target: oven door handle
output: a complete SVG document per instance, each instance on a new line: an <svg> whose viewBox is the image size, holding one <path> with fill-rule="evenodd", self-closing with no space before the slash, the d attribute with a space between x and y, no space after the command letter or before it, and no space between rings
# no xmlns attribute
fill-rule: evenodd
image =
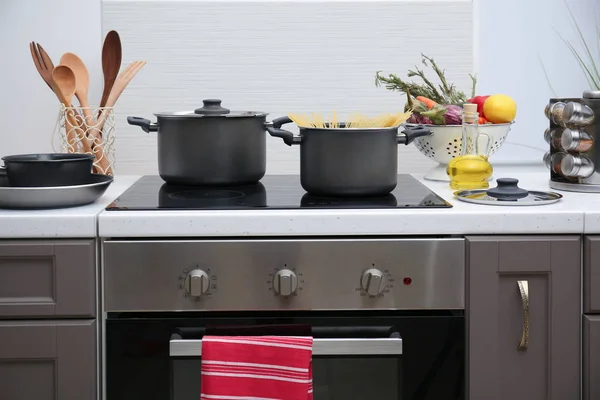
<svg viewBox="0 0 600 400"><path fill-rule="evenodd" d="M329 356L344 355L369 356L402 355L402 338L396 338L313 338L313 356ZM202 339L193 340L173 339L170 342L170 356L175 357L198 357L202 356Z"/></svg>

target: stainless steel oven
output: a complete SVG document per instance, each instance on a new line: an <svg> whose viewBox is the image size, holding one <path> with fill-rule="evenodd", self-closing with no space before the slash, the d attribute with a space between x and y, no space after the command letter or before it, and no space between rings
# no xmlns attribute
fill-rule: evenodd
<svg viewBox="0 0 600 400"><path fill-rule="evenodd" d="M206 335L309 335L313 337L313 383L315 400L388 399L440 400L465 398L464 246L463 239L426 238L422 239L379 238L375 239L154 240L150 241L121 240L104 242L103 272L105 321L104 398L110 400L144 398L172 400L196 400L200 398L200 372L202 360L202 338Z"/></svg>

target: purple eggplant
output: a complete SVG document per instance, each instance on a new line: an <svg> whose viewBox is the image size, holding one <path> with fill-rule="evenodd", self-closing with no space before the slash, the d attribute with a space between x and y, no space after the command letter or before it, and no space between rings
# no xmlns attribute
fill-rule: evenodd
<svg viewBox="0 0 600 400"><path fill-rule="evenodd" d="M431 125L433 124L431 120L427 117L419 114L413 113L409 119L408 118L407 123L420 124L426 124Z"/></svg>
<svg viewBox="0 0 600 400"><path fill-rule="evenodd" d="M452 105L441 105L437 104L429 110L425 112L419 113L423 116L427 117L436 125L462 125L462 109L460 106Z"/></svg>
<svg viewBox="0 0 600 400"><path fill-rule="evenodd" d="M422 124L429 124L429 125L433 124L431 120L427 117L420 114L428 110L427 106L422 102L418 100L412 98L408 92L407 95L407 102L405 106L405 111L412 110L412 115L407 121L407 123Z"/></svg>
<svg viewBox="0 0 600 400"><path fill-rule="evenodd" d="M462 116L463 110L460 106L454 105L448 105L444 107L448 108L447 109L447 113L444 115L446 121L446 125L461 125L462 123Z"/></svg>

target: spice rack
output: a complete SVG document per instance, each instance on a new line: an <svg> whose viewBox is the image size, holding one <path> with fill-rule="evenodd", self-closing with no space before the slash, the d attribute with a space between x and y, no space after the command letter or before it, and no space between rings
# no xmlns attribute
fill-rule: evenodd
<svg viewBox="0 0 600 400"><path fill-rule="evenodd" d="M596 146L597 141L600 140L600 91L586 91L581 98L552 98L546 107L545 113L549 120L549 126L544 133L544 137L550 148L544 156L544 161L550 172L550 188L561 190L583 192L600 192L600 145Z"/></svg>

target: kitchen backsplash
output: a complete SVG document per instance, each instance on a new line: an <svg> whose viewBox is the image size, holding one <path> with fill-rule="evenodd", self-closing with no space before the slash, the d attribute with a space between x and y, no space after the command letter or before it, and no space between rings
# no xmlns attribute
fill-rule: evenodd
<svg viewBox="0 0 600 400"><path fill-rule="evenodd" d="M473 71L473 5L471 1L217 1L139 1L105 0L102 4L102 35L112 29L119 31L123 44L123 64L140 59L148 62L121 97L116 107L117 135L117 173L153 174L157 172L156 134L145 134L138 128L126 125L126 115L152 118L154 112L188 110L199 107L205 98L221 98L225 107L234 110L267 111L271 119L292 112L348 113L358 111L370 114L400 110L406 101L403 95L375 87L374 77L377 70L405 75L407 70L420 63L421 52L434 57L446 70L448 79L467 91L470 87L469 73ZM268 174L298 173L299 148L286 146L279 140L268 137ZM412 146L400 146L399 172L425 172L433 163Z"/></svg>

